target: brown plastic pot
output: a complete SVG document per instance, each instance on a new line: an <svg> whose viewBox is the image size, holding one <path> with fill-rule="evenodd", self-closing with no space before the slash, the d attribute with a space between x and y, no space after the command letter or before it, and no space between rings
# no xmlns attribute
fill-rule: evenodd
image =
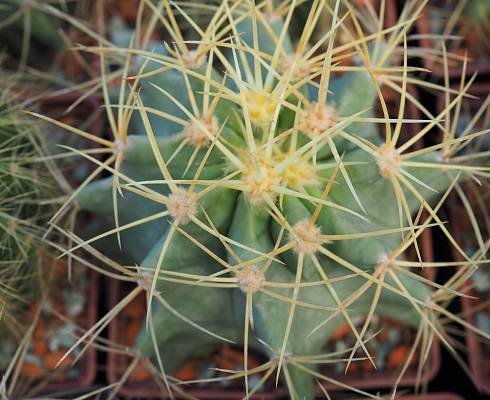
<svg viewBox="0 0 490 400"><path fill-rule="evenodd" d="M97 370L97 356L95 347L89 347L75 364L63 362L56 369L54 365L66 354L68 347L62 340L58 341L60 332L67 328L62 325L68 322L77 327L72 333L80 337L97 322L99 289L98 276L93 270L84 270L84 266L77 261L73 260L72 268L77 270L76 287L71 291L76 297L83 296L84 303L77 306L77 311L70 315L66 308L68 303L64 298L64 292L69 285L67 275L67 262L58 260L47 266L52 270L58 271L53 279L45 285L49 292L47 312L43 310L33 324L35 324L26 356L21 358L15 367L20 372L15 381L7 381L6 394L18 398L38 398L41 393L48 397L62 397L64 393L72 392L87 388L95 382ZM46 306L33 303L34 312L27 312L32 318L39 308ZM45 271L45 275L50 275L51 271ZM64 333L65 337L71 333ZM50 349L51 344L56 347ZM40 360L34 363L34 359Z"/></svg>
<svg viewBox="0 0 490 400"><path fill-rule="evenodd" d="M486 394L490 394L490 344L474 332L466 328L466 339L468 363L475 382L478 388ZM450 198L449 209L450 221L453 235L455 239L465 251L471 252L477 248L470 220L460 200L454 195ZM468 92L477 98L464 98L462 102L461 113L468 121L478 112L482 109L482 119L489 125L485 126L481 121L477 122L474 131L484 130L490 128L490 103L486 108L482 108L485 101L490 94L490 83L474 83ZM490 313L490 304L481 310L482 294L473 289L469 281L465 293L471 297L461 297L462 314L468 323L475 327L477 322L475 314L477 310ZM489 212L488 188L482 187L475 182L469 182L473 186L472 191L466 191L471 204L475 205L474 210L476 214L476 219L479 223L485 220L484 215L478 214L480 210L476 204L475 196L487 198L486 207ZM437 99L437 110L439 114L444 108L445 104L444 94ZM463 256L452 247L453 258L459 262L463 262ZM480 227L487 236L484 240L488 238L489 233L482 223ZM452 89L458 91L459 87L453 84ZM466 128L469 123L465 122L461 125ZM487 148L480 148L479 151L489 150ZM490 292L487 297L487 304L490 299ZM488 142L481 144L488 147ZM480 267L487 269L487 264Z"/></svg>
<svg viewBox="0 0 490 400"><path fill-rule="evenodd" d="M480 337L474 332L466 328L466 340L468 355L468 362L473 376L476 382L478 389L487 394L490 394L490 344ZM477 300L476 300L465 297L461 298L463 314L468 322L475 327L477 324L476 317L474 309L479 309L479 312L484 312L490 315L490 306L487 305L482 311L478 304L478 300ZM467 294L478 299L482 295L472 290L470 290Z"/></svg>
<svg viewBox="0 0 490 400"><path fill-rule="evenodd" d="M401 395L395 399L412 400L466 400L454 393L444 392L439 393L417 394L413 394ZM345 400L363 400L360 398L345 398Z"/></svg>
<svg viewBox="0 0 490 400"><path fill-rule="evenodd" d="M478 389L484 393L490 394L490 343L468 328L465 328L465 336L467 351L467 358L472 377ZM456 198L453 197L450 210L452 233L457 242L462 244L464 249L472 248L474 244L471 238L471 226L463 207ZM477 326L476 313L479 312L490 314L490 306L488 303L490 299L490 294L487 295L486 306L482 307L482 294L477 292L473 287L472 282L467 282L466 290L464 292L468 297L461 297L461 303L462 315L467 322L473 326ZM453 251L454 257L456 261L463 262L463 257L459 252ZM482 268L488 268L488 266L482 266Z"/></svg>
<svg viewBox="0 0 490 400"><path fill-rule="evenodd" d="M448 33L454 36L461 36L464 38L466 32L474 33L477 28L473 22L466 20L461 16L451 32L444 32L446 22L450 16L454 14L460 0L446 0L446 7L438 6L433 6L429 2L421 14L416 24L418 35L419 44L424 54L421 55L422 62L424 67L431 71L431 76L437 79L444 79L444 68L442 62L442 52L443 48L442 44L445 43L447 51L451 58L449 61L448 78L457 78L461 77L463 70L463 62L464 52L468 50L468 58L466 70L466 75L470 76L477 72L480 74L485 74L490 73L490 53L481 59L477 57L472 59L472 51L471 44L464 43L459 46L459 49L453 48L456 41L454 37L443 42L440 38L435 38L434 35L440 35L444 33ZM437 61L431 58L437 51Z"/></svg>
<svg viewBox="0 0 490 400"><path fill-rule="evenodd" d="M76 379L60 381L55 380L47 384L43 391L47 393L53 393L57 394L73 390L85 389L94 384L97 372L97 350L92 346L90 346L79 361L77 362L78 372ZM99 278L99 275L92 270L87 271L87 272L87 286L85 291L86 299L86 306L82 312L78 323L83 329L87 330L94 326L97 321L98 315ZM81 267L75 260L73 268ZM85 332L78 333L80 336Z"/></svg>
<svg viewBox="0 0 490 400"><path fill-rule="evenodd" d="M478 389L484 393L490 394L490 343L476 333L465 327L465 338L467 350L467 358L472 377ZM456 241L461 244L464 250L468 250L475 249L471 224L462 204L453 196L450 209L452 233ZM483 294L476 291L471 282L467 282L465 293L468 297L463 297L460 299L461 303L462 315L466 321L472 326L478 326L477 321L477 313L484 313L490 315L490 293ZM456 261L463 262L464 260L461 254L456 251L452 251ZM488 268L488 265L484 265L479 268Z"/></svg>

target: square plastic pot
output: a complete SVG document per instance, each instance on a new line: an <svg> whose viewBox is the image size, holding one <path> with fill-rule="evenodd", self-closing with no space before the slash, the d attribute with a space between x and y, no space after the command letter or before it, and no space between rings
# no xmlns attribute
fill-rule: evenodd
<svg viewBox="0 0 490 400"><path fill-rule="evenodd" d="M48 298L48 307L46 312L41 308L39 319L35 319L32 335L28 337L29 341L26 346L26 355L18 357L5 387L5 394L11 398L64 398L66 394L85 390L94 384L97 373L97 353L95 348L91 346L81 355L74 365L67 363L54 367L54 363L58 363L74 342L96 323L98 316L98 302L99 288L98 275L92 270L81 270L82 266L74 259L72 267L81 271L72 282L77 282L71 287L57 276L48 288L52 293ZM51 267L66 272L66 263L62 261L55 261ZM39 305L35 304L34 309L38 310ZM69 360L73 361L73 354ZM46 307L44 303L40 307ZM63 268L58 269L61 264Z"/></svg>
<svg viewBox="0 0 490 400"><path fill-rule="evenodd" d="M438 393L416 394L411 394L403 395L396 397L396 399L405 400L466 400L456 394L447 392L442 392ZM346 398L343 400L363 400L360 398Z"/></svg>
<svg viewBox="0 0 490 400"><path fill-rule="evenodd" d="M471 330L465 327L465 338L467 352L466 354L469 367L473 379L479 391L490 395L490 342ZM488 331L488 327L484 329L485 321L489 322L490 316L490 289L486 288L479 290L475 290L475 282L468 281L464 294L470 297L461 297L461 313L465 320L472 326L481 327L481 329ZM451 211L451 223L454 238L463 245L463 249L470 250L475 249L475 244L472 234L472 229L467 216L462 205L453 197ZM480 268L486 276L490 276L489 270L489 266L484 264ZM460 262L464 261L462 255L458 252L454 251L454 258ZM478 285L484 285L487 278L478 278Z"/></svg>

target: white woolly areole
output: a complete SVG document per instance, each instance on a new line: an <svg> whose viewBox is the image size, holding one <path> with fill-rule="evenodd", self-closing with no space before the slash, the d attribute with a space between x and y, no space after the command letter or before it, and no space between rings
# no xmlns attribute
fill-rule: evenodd
<svg viewBox="0 0 490 400"><path fill-rule="evenodd" d="M280 59L277 67L279 72L284 75L291 73L291 81L296 82L308 77L311 73L311 68L312 66L308 59L306 62L297 55L295 54L288 54Z"/></svg>
<svg viewBox="0 0 490 400"><path fill-rule="evenodd" d="M335 110L333 106L321 103L313 103L312 106L303 112L300 118L300 124L303 133L311 139L313 139L322 134L333 126L335 122Z"/></svg>
<svg viewBox="0 0 490 400"><path fill-rule="evenodd" d="M186 68L193 69L199 68L207 59L204 55L200 54L195 50L191 50L186 53L182 55L182 59Z"/></svg>
<svg viewBox="0 0 490 400"><path fill-rule="evenodd" d="M118 155L118 154L126 152L130 146L129 143L126 142L119 138L116 138L114 141L114 145L115 145L112 150L113 154Z"/></svg>
<svg viewBox="0 0 490 400"><path fill-rule="evenodd" d="M321 231L319 227L315 225L310 223L309 219L302 219L295 224L293 228L295 235L291 233L289 235L289 242L293 244L293 250L297 253L303 252L307 254L313 254L319 251L322 246Z"/></svg>
<svg viewBox="0 0 490 400"><path fill-rule="evenodd" d="M397 172L396 166L398 166L401 164L401 160L400 155L396 148L389 148L383 145L380 149L382 156L390 162L387 162L379 158L376 158L376 162L378 166L379 170L381 174L384 178L389 178L395 175Z"/></svg>
<svg viewBox="0 0 490 400"><path fill-rule="evenodd" d="M380 269L380 268L386 271L397 261L393 258L389 257L389 255L385 254L384 254L379 257L377 267L376 265L376 269Z"/></svg>
<svg viewBox="0 0 490 400"><path fill-rule="evenodd" d="M175 192L171 193L168 197L169 203L167 204L168 214L174 218L176 223L185 224L190 221L191 217L195 215L197 211L196 205L194 201L192 201L192 196L186 190L178 188Z"/></svg>
<svg viewBox="0 0 490 400"><path fill-rule="evenodd" d="M208 147L212 141L205 130L206 130L214 136L218 134L219 130L218 121L216 117L212 116L209 121L202 117L198 118L198 121L192 121L184 128L183 133L191 145L195 147Z"/></svg>
<svg viewBox="0 0 490 400"><path fill-rule="evenodd" d="M243 292L248 293L248 292L255 293L263 287L266 280L264 275L260 273L256 266L250 266L244 270L242 275L238 277L237 282L239 287Z"/></svg>

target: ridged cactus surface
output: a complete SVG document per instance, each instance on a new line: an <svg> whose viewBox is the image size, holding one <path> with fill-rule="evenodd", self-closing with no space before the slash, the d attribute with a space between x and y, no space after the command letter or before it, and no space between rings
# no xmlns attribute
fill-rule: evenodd
<svg viewBox="0 0 490 400"><path fill-rule="evenodd" d="M333 44L344 23L337 17L338 3L329 8L333 24L316 43L310 41L326 2L313 2L300 38L289 37L290 22L295 14L294 4L274 10L270 3L219 2L205 31L194 25L200 41L186 44L176 27L170 5L164 2L171 38L164 53L126 51L132 61L129 81L133 91L119 91L133 110L125 135L118 136L112 148L116 162L110 178L87 185L76 198L80 207L102 215L93 238L85 236L85 245L92 244L127 266L137 266L138 282L148 293L150 312L134 347L143 356L161 360L165 373L170 373L188 357L212 351L230 341L244 346L246 353L253 348L269 356L272 365L278 369L293 398L313 399L317 366L329 357L322 348L339 325L349 322L364 352L364 331L356 329L352 320L361 315L383 314L417 328L430 323L432 285L411 271L405 254L410 246L419 256L418 237L429 224L440 224L433 207L455 181L461 167L445 162L439 148L414 151L398 139L405 116L397 110L398 120L375 117L374 105L382 99L380 89L386 82L395 82L401 93L400 107L404 107L408 66L391 67L393 47L384 31L372 36L352 32L352 49L357 65L344 69ZM403 23L395 33L403 48ZM420 209L426 209L429 219L418 218Z"/></svg>

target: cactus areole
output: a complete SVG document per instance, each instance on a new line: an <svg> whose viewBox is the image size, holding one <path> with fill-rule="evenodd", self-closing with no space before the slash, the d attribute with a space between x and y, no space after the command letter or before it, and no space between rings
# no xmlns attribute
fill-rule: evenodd
<svg viewBox="0 0 490 400"><path fill-rule="evenodd" d="M176 46L175 54L141 56L134 70L142 76L123 158L113 178L88 185L78 196L79 206L118 220L119 230L108 224L105 229L117 231L121 245L112 251L125 265L136 265L145 279L150 309L134 347L143 356L161 360L165 373L170 373L189 356L213 351L229 341L265 353L275 364L293 398L314 399L317 364L323 360L323 347L336 328L359 315L374 312L418 328L430 303L431 287L401 264L404 243L415 242L421 228L413 219L421 207L433 205L455 179L441 165L438 151L422 152L408 159L393 140L389 140L385 121L375 121L373 107L379 96L380 68L388 75L390 57L384 57L383 43L360 45L361 61L336 84L330 76L335 67L330 49L313 61L313 54L293 48L286 21L294 9L280 17L271 17L251 3L243 2L243 8L222 5L215 11L222 16L213 36L204 31L196 55L204 48L208 54L189 64L185 46ZM363 340L357 331L359 347L363 348ZM330 44L328 36L324 38L324 49ZM124 196L114 191L114 182ZM312 33L305 28L304 37Z"/></svg>

